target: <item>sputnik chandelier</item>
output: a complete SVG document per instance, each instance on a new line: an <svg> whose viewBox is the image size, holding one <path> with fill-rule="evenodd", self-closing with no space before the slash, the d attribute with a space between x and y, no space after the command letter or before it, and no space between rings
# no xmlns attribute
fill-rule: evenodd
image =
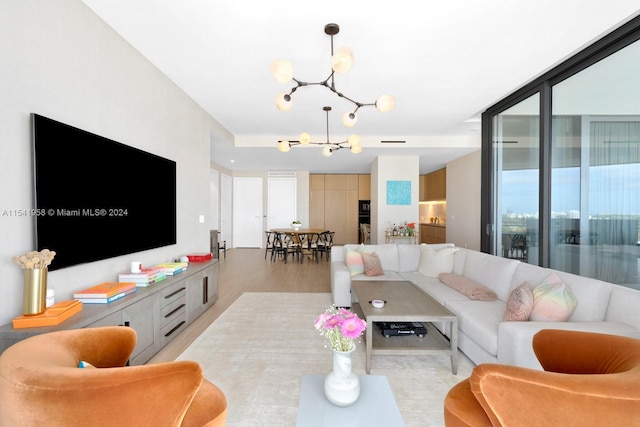
<svg viewBox="0 0 640 427"><path fill-rule="evenodd" d="M284 92L280 93L276 99L276 107L282 111L287 111L293 107L292 95L298 88L316 85L324 86L340 97L352 103L356 107L351 111L347 111L342 117L342 123L347 127L352 127L358 121L357 112L361 107L368 106L375 106L378 111L383 112L391 111L395 106L395 99L389 95L382 95L377 98L376 102L370 103L363 103L356 101L340 92L336 89L334 79L335 73L347 73L352 68L354 61L353 51L347 47L343 47L334 52L333 37L339 33L339 26L334 23L330 23L324 26L324 32L331 37L331 73L324 81L312 83L299 80L294 77L293 64L286 60L276 60L272 62L270 70L275 79L279 82L284 84L293 80L296 84L288 93Z"/></svg>
<svg viewBox="0 0 640 427"><path fill-rule="evenodd" d="M326 113L326 142L312 142L309 134L305 132L301 133L298 140L282 140L278 141L278 150L282 152L288 152L292 146L301 145L316 145L323 146L322 154L327 157L331 156L333 152L343 148L350 148L351 152L356 154L362 152L362 147L360 141L360 137L356 135L350 135L346 141L336 143L329 140L329 113L332 109L329 105L322 108Z"/></svg>

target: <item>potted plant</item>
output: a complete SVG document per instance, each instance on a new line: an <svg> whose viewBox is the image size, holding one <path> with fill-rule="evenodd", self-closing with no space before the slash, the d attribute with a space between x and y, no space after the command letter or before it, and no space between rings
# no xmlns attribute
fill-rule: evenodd
<svg viewBox="0 0 640 427"><path fill-rule="evenodd" d="M292 228L295 228L293 229L297 230L302 227L302 225L301 221L297 220L293 220L291 224Z"/></svg>

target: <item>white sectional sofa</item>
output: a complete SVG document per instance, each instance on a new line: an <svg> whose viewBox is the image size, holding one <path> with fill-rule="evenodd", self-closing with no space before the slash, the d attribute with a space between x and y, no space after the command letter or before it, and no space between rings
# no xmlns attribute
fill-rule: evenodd
<svg viewBox="0 0 640 427"><path fill-rule="evenodd" d="M331 286L334 305L350 307L355 298L351 291L351 280L409 280L458 316L458 347L475 363L499 363L541 369L531 347L532 336L540 329L560 329L598 332L640 338L640 291L606 282L540 267L459 247L453 255L452 273L464 276L494 291L498 298L494 301L484 301L472 300L456 290L444 284L436 277L427 276L418 272L421 256L421 245L386 244L382 245L355 245L333 246L331 260ZM567 321L502 321L511 290L526 282L533 288L549 276L554 271L576 297L578 303ZM346 249L358 249L377 254L384 272L383 276L351 275L345 260ZM452 244L429 245L431 249L454 248ZM442 330L442 325L436 325Z"/></svg>

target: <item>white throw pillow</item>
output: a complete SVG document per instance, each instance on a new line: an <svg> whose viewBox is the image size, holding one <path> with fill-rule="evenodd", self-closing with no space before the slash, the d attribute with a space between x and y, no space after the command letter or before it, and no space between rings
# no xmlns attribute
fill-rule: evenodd
<svg viewBox="0 0 640 427"><path fill-rule="evenodd" d="M428 245L424 243L420 245L420 262L418 268L418 272L426 276L433 277L437 277L442 273L450 273L453 271L454 255L458 250L460 248L444 248L437 251Z"/></svg>

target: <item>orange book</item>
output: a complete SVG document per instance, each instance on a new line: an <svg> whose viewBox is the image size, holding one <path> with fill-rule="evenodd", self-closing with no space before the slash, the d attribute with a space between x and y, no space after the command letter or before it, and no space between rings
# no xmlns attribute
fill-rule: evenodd
<svg viewBox="0 0 640 427"><path fill-rule="evenodd" d="M127 291L136 287L136 283L132 282L106 282L74 293L73 298L109 298Z"/></svg>
<svg viewBox="0 0 640 427"><path fill-rule="evenodd" d="M82 302L75 300L70 300L57 303L47 308L44 313L37 315L31 315L27 316L23 315L17 317L13 319L13 325L14 329L57 325L61 323L82 310Z"/></svg>

